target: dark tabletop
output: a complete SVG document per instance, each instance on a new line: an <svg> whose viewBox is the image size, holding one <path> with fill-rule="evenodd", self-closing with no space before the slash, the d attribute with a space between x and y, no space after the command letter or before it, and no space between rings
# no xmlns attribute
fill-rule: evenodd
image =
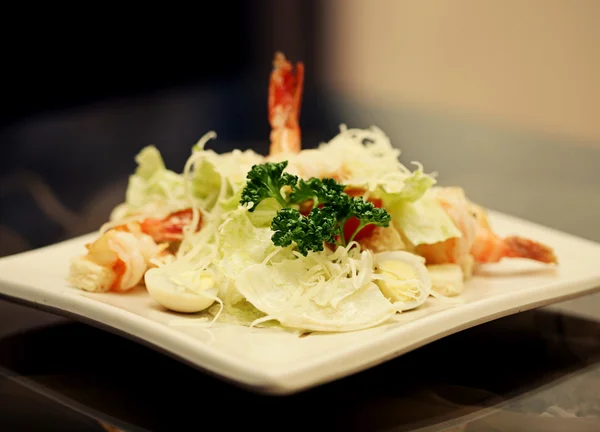
<svg viewBox="0 0 600 432"><path fill-rule="evenodd" d="M446 430L486 431L523 430L600 430L600 322L542 309L530 311L494 321L445 338L367 371L292 396L280 397L258 395L225 383L155 351L114 334L3 300L0 304L0 396L0 430L73 431L100 431L109 425L128 431L182 431L211 428L259 428L263 430Z"/></svg>

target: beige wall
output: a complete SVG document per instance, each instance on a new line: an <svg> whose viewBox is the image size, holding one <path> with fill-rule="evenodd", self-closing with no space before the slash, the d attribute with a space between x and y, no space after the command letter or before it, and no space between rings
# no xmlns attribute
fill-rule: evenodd
<svg viewBox="0 0 600 432"><path fill-rule="evenodd" d="M322 62L327 84L367 103L408 102L482 117L546 132L557 133L600 143L600 0L330 0L325 2L327 28L326 55Z"/></svg>

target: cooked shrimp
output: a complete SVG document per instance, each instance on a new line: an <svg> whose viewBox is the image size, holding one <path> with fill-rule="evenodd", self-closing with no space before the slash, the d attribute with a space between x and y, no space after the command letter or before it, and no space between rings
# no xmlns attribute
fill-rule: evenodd
<svg viewBox="0 0 600 432"><path fill-rule="evenodd" d="M157 245L151 237L138 230L128 231L120 227L105 233L92 243L85 246L88 251L86 255L74 259L71 264L70 273L70 283L83 290L101 292L110 290L117 291L126 291L136 286L141 282L146 271L152 266L151 259L162 257L168 244ZM135 224L130 224L131 228Z"/></svg>
<svg viewBox="0 0 600 432"><path fill-rule="evenodd" d="M524 258L551 264L557 264L557 258L553 250L549 247L533 240L517 236L513 236L502 238L489 230L483 229L479 229L477 238L471 250L471 253L476 262L485 263L494 263L499 261L503 258Z"/></svg>
<svg viewBox="0 0 600 432"><path fill-rule="evenodd" d="M549 247L533 240L517 236L511 236L502 238L493 232L484 208L469 201L469 210L477 222L477 235L474 243L470 251L476 262L485 263L492 263L500 261L503 258L524 258L546 263L557 263L557 258L553 250Z"/></svg>
<svg viewBox="0 0 600 432"><path fill-rule="evenodd" d="M460 230L463 236L459 238L454 238L438 243L430 245L419 245L416 252L425 257L429 264L457 263L461 265L468 275L470 271L468 264L470 260L480 263L495 263L504 258L525 258L547 263L556 263L557 259L552 249L547 246L532 240L514 236L502 238L492 231L484 209L466 199L461 188L436 188L436 197L438 201Z"/></svg>
<svg viewBox="0 0 600 432"><path fill-rule="evenodd" d="M451 238L443 242L432 244L424 244L417 246L416 251L418 254L426 258L428 264L435 264L454 263L460 265L467 278L471 275L474 258L470 253L476 239L478 228L477 222L473 216L469 211L469 203L461 188L435 188L435 197L445 211L450 217L461 233L461 237Z"/></svg>
<svg viewBox="0 0 600 432"><path fill-rule="evenodd" d="M112 221L104 225L100 230L102 233L111 229L115 229L123 231L129 231L132 226L135 226L134 230L142 232L151 236L156 243L161 243L165 242L172 243L176 243L182 240L184 235L183 230L193 221L193 212L191 208L188 208L171 213L162 218L145 218L140 214L120 219L116 218ZM200 230L202 223L202 213L199 213L199 217L196 228L196 231Z"/></svg>
<svg viewBox="0 0 600 432"><path fill-rule="evenodd" d="M156 219L150 218L135 222L130 222L118 225L107 231L91 244L86 245L88 251L87 255L76 258L72 261L70 272L70 282L79 288L89 291L126 291L141 283L145 273L152 265L152 260L165 258L170 254L167 249L170 243L175 243L183 240L183 229L191 223L193 214L191 208L172 213L163 219ZM201 218L196 229L201 229Z"/></svg>
<svg viewBox="0 0 600 432"><path fill-rule="evenodd" d="M282 153L298 153L301 148L301 134L299 124L300 109L302 96L304 75L304 66L302 62L296 63L296 75L293 71L293 66L285 57L283 53L277 52L274 57L273 68L270 76L268 102L268 114L271 127L270 142L270 154L274 155Z"/></svg>
<svg viewBox="0 0 600 432"><path fill-rule="evenodd" d="M156 243L171 242L177 242L182 240L183 236L183 229L192 222L193 216L192 209L185 209L172 213L163 219L147 219L141 222L140 225L142 232L151 236ZM201 212L196 230L201 229L202 217Z"/></svg>

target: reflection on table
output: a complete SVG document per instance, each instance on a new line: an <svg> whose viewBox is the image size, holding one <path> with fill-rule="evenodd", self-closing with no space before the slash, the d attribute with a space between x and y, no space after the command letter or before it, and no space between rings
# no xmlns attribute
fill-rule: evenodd
<svg viewBox="0 0 600 432"><path fill-rule="evenodd" d="M600 327L600 323L542 310L536 310L505 318L458 333L366 371L308 391L287 397L260 396L232 386L132 341L79 323L64 321L10 334L0 339L0 370L8 380L0 382L15 382L39 397L95 420L100 430L187 430L194 424L207 428L260 426L262 430L316 428L328 430L444 430L448 431L519 430L600 430ZM18 307L7 303L0 303L2 310Z"/></svg>

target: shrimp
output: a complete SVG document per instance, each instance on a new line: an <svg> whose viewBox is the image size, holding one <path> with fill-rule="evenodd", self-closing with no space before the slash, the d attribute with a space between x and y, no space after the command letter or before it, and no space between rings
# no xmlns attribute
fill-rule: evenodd
<svg viewBox="0 0 600 432"><path fill-rule="evenodd" d="M503 258L524 258L533 260L548 264L557 264L558 260L552 248L536 241L518 236L510 236L503 238L494 233L488 220L486 212L484 208L476 204L469 202L469 210L477 222L477 235L474 243L470 251L476 262L483 263L493 263L498 262Z"/></svg>
<svg viewBox="0 0 600 432"><path fill-rule="evenodd" d="M434 244L424 244L416 246L416 253L426 258L427 264L437 264L452 263L460 265L464 273L468 278L471 275L474 262L474 258L470 253L477 238L478 226L477 221L469 211L469 203L461 188L435 188L435 197L442 208L450 217L461 233L460 237L451 238L443 242L439 242Z"/></svg>
<svg viewBox="0 0 600 432"><path fill-rule="evenodd" d="M492 231L485 210L480 206L469 201L460 188L436 188L436 197L441 206L451 218L461 232L462 236L458 238L452 238L445 241L430 245L419 245L416 252L424 257L429 264L457 263L461 265L466 275L470 275L470 262L483 263L495 263L504 258L524 258L539 261L545 263L557 263L557 258L551 248L536 241L516 236L502 238Z"/></svg>
<svg viewBox="0 0 600 432"><path fill-rule="evenodd" d="M144 220L140 223L140 227L143 232L151 236L156 243L171 242L177 242L183 240L183 229L192 222L193 216L192 209L185 209L172 213L163 219L153 219L151 218ZM197 231L201 228L202 218L201 212L196 230Z"/></svg>
<svg viewBox="0 0 600 432"><path fill-rule="evenodd" d="M524 258L533 260L548 264L556 264L558 260L552 248L536 241L518 236L510 236L503 238L500 237L492 231L485 209L477 204L469 203L471 213L477 222L478 226L476 239L470 251L476 262L483 263L494 263L499 261L503 258Z"/></svg>
<svg viewBox="0 0 600 432"><path fill-rule="evenodd" d="M533 240L517 236L512 236L501 238L490 230L480 229L475 243L470 252L478 263L494 263L499 261L503 258L525 258L549 264L556 264L558 261L554 251L549 247Z"/></svg>
<svg viewBox="0 0 600 432"><path fill-rule="evenodd" d="M149 235L138 230L128 231L122 228L116 228L106 232L95 241L86 245L87 254L74 259L71 264L69 281L78 288L88 291L96 292L115 291L126 291L136 286L141 282L146 271L150 268L152 259L161 257L165 251L168 244L157 245Z"/></svg>
<svg viewBox="0 0 600 432"><path fill-rule="evenodd" d="M191 223L193 214L191 209L185 209L173 213L162 219L148 218L140 221L117 225L104 233L96 240L86 246L88 251L86 255L74 259L71 264L70 273L70 282L77 287L84 290L98 292L111 291L126 291L141 283L146 271L151 267L154 260L162 261L172 254L167 250L171 244L175 244L183 239L183 229ZM196 228L201 229L201 217Z"/></svg>
<svg viewBox="0 0 600 432"><path fill-rule="evenodd" d="M295 73L293 65L288 61L282 52L275 52L272 71L270 75L268 101L268 112L269 122L271 126L269 154L266 159L274 162L287 161L288 165L286 171L303 178L317 178L330 177L341 181L348 172L340 163L335 160L322 158L320 150L314 149L301 150L301 130L299 125L304 79L304 62L297 62Z"/></svg>
<svg viewBox="0 0 600 432"><path fill-rule="evenodd" d="M175 243L179 242L183 239L185 227L191 224L193 217L193 211L190 207L182 210L176 211L169 214L163 218L145 218L139 214L121 220L117 217L103 226L99 231L104 232L110 229L115 229L128 231L132 222L136 225L135 230L140 231L151 236L156 243L164 243L162 242ZM199 213L199 217L195 231L200 230L202 225L202 213Z"/></svg>
<svg viewBox="0 0 600 432"><path fill-rule="evenodd" d="M302 62L296 63L296 74L293 73L293 66L281 52L276 52L273 63L273 69L270 76L268 102L268 114L271 127L270 142L270 155L275 155L283 153L298 153L301 148L301 133L299 125L300 108L302 98L304 75L304 66Z"/></svg>

